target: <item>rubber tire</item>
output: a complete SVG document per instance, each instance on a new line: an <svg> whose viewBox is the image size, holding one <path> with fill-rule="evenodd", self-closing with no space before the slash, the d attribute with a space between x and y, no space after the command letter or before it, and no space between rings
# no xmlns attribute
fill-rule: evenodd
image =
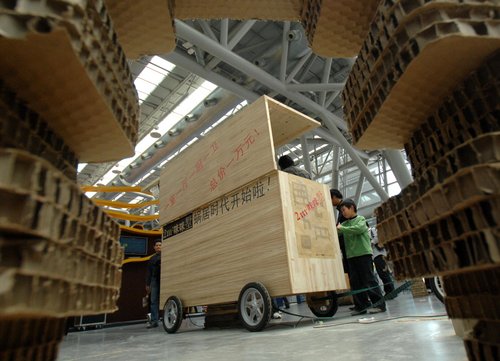
<svg viewBox="0 0 500 361"><path fill-rule="evenodd" d="M338 299L337 295L335 291L328 291L326 296L322 297L329 297L327 308L323 310L319 308L312 305L312 301L311 297L315 297L312 295L306 295L307 304L312 313L317 317L333 317L336 313L338 309Z"/></svg>
<svg viewBox="0 0 500 361"><path fill-rule="evenodd" d="M266 327L270 320L273 312L272 300L270 295L266 288L262 283L258 282L253 282L245 285L242 289L239 296L238 301L238 314L241 324L248 330L252 332L256 332L260 331ZM255 325L250 324L246 322L243 313L242 308L243 297L246 291L252 288L260 294L262 298L264 307L262 319Z"/></svg>
<svg viewBox="0 0 500 361"><path fill-rule="evenodd" d="M444 290L442 286L442 281L440 277L439 276L435 276L435 277L428 278L428 281L429 287L436 297L437 298L443 303L444 303L444 299L445 295Z"/></svg>
<svg viewBox="0 0 500 361"><path fill-rule="evenodd" d="M183 308L181 300L176 296L170 296L165 303L163 311L164 311L164 315L162 320L162 324L164 329L167 333L175 333L179 328L182 323L183 317L184 317L183 312ZM171 327L166 324L166 320L168 316L168 313L166 309L170 301L174 302L177 308L176 320L175 320L173 325Z"/></svg>

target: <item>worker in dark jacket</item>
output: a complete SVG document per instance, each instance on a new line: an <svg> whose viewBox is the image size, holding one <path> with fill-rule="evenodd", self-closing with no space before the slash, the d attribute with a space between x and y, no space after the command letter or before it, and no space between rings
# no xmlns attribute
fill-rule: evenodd
<svg viewBox="0 0 500 361"><path fill-rule="evenodd" d="M161 249L162 243L159 241L157 241L154 247L155 253L150 259L148 263L147 269L146 286L146 291L150 296L150 305L151 319L147 327L148 328L158 327L159 315L159 295L160 287L161 265Z"/></svg>
<svg viewBox="0 0 500 361"><path fill-rule="evenodd" d="M295 165L295 163L293 159L288 155L284 155L279 158L278 163L279 166L282 171L302 177L307 179L311 179L311 175L307 171L302 169Z"/></svg>
<svg viewBox="0 0 500 361"><path fill-rule="evenodd" d="M345 221L346 219L340 210L340 206L343 200L343 196L341 192L337 189L330 189L330 193L332 204L338 211L338 215L336 221L337 221L336 225L338 225ZM349 268L348 264L347 259L343 234L339 233L338 235L339 243L342 255L342 260L344 271L345 273L349 274Z"/></svg>

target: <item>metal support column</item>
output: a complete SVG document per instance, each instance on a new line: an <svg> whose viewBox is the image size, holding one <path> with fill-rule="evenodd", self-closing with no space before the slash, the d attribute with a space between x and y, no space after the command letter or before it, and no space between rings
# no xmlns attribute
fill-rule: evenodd
<svg viewBox="0 0 500 361"><path fill-rule="evenodd" d="M361 174L355 191L354 199L355 203L359 205L360 201L360 197L362 193L365 178L363 174ZM366 161L366 165L368 162L369 161Z"/></svg>
<svg viewBox="0 0 500 361"><path fill-rule="evenodd" d="M285 84L253 64L230 51L208 37L178 20L175 23L177 34L180 37L203 49L221 60L254 78L271 89L280 93L305 108L321 117L333 136L348 153L353 160L382 199L385 200L389 198L387 194L368 170L358 155L337 127L343 129L347 128L345 122L340 118L310 99L300 94L288 91Z"/></svg>
<svg viewBox="0 0 500 361"><path fill-rule="evenodd" d="M331 184L333 189L338 189L339 183L339 155L340 147L336 145L332 145L332 151L333 149L332 156L332 180Z"/></svg>
<svg viewBox="0 0 500 361"><path fill-rule="evenodd" d="M413 180L411 175L406 165L402 155L401 151L397 150L384 150L383 153L389 164L401 188L402 189L411 184Z"/></svg>
<svg viewBox="0 0 500 361"><path fill-rule="evenodd" d="M311 175L312 179L313 173L312 174L311 164L309 156L309 149L306 137L305 136L301 136L300 141L301 141L301 145L305 170Z"/></svg>

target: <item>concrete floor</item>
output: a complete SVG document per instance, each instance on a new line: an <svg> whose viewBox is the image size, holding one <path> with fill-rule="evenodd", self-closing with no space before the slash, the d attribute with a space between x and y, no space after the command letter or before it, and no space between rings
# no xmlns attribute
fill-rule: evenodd
<svg viewBox="0 0 500 361"><path fill-rule="evenodd" d="M424 361L435 360L446 361L451 360L458 361L467 360L462 340L454 332L451 322L446 316L444 306L433 296L414 299L409 292L403 292L399 297L388 302L388 312L374 316L377 322L366 324L358 323L358 317L351 317L347 306L341 306L335 317L330 321L318 323L308 320L298 321L298 317L285 315L282 320L273 320L263 332L252 333L240 328L203 330L200 325L204 323L202 318L185 320L177 334L166 334L161 326L155 329L146 329L144 324L140 324L69 333L62 342L58 360L191 360L288 360L343 360L401 360ZM292 304L290 311L306 315L312 315L305 304Z"/></svg>

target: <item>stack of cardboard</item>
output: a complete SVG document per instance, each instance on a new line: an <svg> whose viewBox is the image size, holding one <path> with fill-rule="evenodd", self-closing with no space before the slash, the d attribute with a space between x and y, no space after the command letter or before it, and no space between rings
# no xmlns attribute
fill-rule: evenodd
<svg viewBox="0 0 500 361"><path fill-rule="evenodd" d="M498 4L481 1L460 1L452 2L445 0L426 1L420 0L404 0L398 1L386 0L380 5L371 27L370 33L363 46L349 77L343 94L344 100L344 113L356 145L364 149L401 148L408 142L416 128L433 112L437 109L447 95L451 93L469 73L478 67L492 52L500 47L500 18L498 14Z"/></svg>
<svg viewBox="0 0 500 361"><path fill-rule="evenodd" d="M396 275L399 279L443 275L444 288L451 297L445 301L449 316L456 319L475 319L467 323L466 347L471 360L481 359L485 355L494 359L499 345L500 318L493 303L498 297L497 288L483 287L479 279L497 274L500 267L500 61L500 3L493 1L462 1L386 0L381 3L371 27L371 31L349 77L344 94L345 104L344 111L356 144L363 148L405 148L413 170L414 181L397 196L391 198L376 210L379 240L387 247L389 258L393 261Z"/></svg>
<svg viewBox="0 0 500 361"><path fill-rule="evenodd" d="M377 6L380 0L304 0L302 11L302 22L308 38L311 49L317 54L326 57L353 57L357 55L369 30L369 25L377 9Z"/></svg>
<svg viewBox="0 0 500 361"><path fill-rule="evenodd" d="M119 236L119 225L113 221L98 207L80 191L79 187L47 162L34 155L14 149L0 148L0 164L3 170L0 180L0 194L4 201L0 206L0 228L2 232L0 243L2 262L4 286L0 295L0 304L3 316L34 314L57 317L81 314L92 314L114 311L121 279L121 262L123 258L123 251L117 240Z"/></svg>
<svg viewBox="0 0 500 361"><path fill-rule="evenodd" d="M358 53L368 32L370 22L374 15L380 0L218 0L178 0L174 1L158 0L136 0L132 1L116 0L105 0L115 27L120 42L123 46L128 58L135 59L143 55L162 54L175 49L175 30L173 19L187 20L202 19L224 19L247 20L257 19L262 20L302 22L311 48L316 54L327 57L353 57Z"/></svg>
<svg viewBox="0 0 500 361"><path fill-rule="evenodd" d="M54 360L65 328L65 317L111 312L115 310L121 282L121 266L123 250L119 242L119 225L83 194L76 182L78 160L91 162L115 160L131 155L137 138L138 102L124 54L118 44L109 19L101 1L50 0L37 2L19 1L0 3L0 48L3 55L0 59L0 199L0 275L2 286L0 292L0 359L21 359Z"/></svg>
<svg viewBox="0 0 500 361"><path fill-rule="evenodd" d="M195 0L178 0L174 2L173 11L177 19L222 19L226 18L233 19L250 19L292 21L299 21L300 15L303 4L303 0L276 0L272 1L262 0L207 0L202 2Z"/></svg>
<svg viewBox="0 0 500 361"><path fill-rule="evenodd" d="M0 52L9 55L0 57L0 75L6 87L27 103L30 109L41 115L48 124L76 154L80 162L99 162L115 160L132 155L137 138L139 108L136 93L124 54L117 41L105 9L100 1L53 1L36 3L18 1L11 7L0 6L0 14L3 20L0 41Z"/></svg>
<svg viewBox="0 0 500 361"><path fill-rule="evenodd" d="M40 318L18 319L3 319L0 323L0 360L56 360L58 351L59 343L63 337L65 329L65 318L52 318L38 317Z"/></svg>
<svg viewBox="0 0 500 361"><path fill-rule="evenodd" d="M223 304L237 301L241 289L249 282L262 282L272 296L288 295L346 288L328 188L324 185L277 170L274 149L318 125L315 121L267 97L262 97L213 130L202 140L186 150L167 164L160 177L160 220L163 226L162 274L160 303L163 305L167 298L174 295L180 298L184 307L200 305Z"/></svg>
<svg viewBox="0 0 500 361"><path fill-rule="evenodd" d="M64 141L55 133L52 130L44 119L27 107L26 103L17 98L14 92L10 91L4 87L4 85L0 80L0 111L2 115L0 118L0 145L3 147L12 147L25 150L30 153L36 154L50 162L67 177L76 182L76 172L78 161L76 155Z"/></svg>
<svg viewBox="0 0 500 361"><path fill-rule="evenodd" d="M135 0L131 1L117 0L105 0L106 5L119 41L128 59L137 59L144 55L161 54L168 53L175 49L176 42L173 22L172 9L171 10L172 2L165 0Z"/></svg>
<svg viewBox="0 0 500 361"><path fill-rule="evenodd" d="M498 346L500 342L500 304L500 266L488 266L471 271L457 272L443 276L443 283L446 296L445 301L448 314L454 320L468 320L462 324L469 324L472 331L465 339L466 349L470 360L498 360Z"/></svg>

